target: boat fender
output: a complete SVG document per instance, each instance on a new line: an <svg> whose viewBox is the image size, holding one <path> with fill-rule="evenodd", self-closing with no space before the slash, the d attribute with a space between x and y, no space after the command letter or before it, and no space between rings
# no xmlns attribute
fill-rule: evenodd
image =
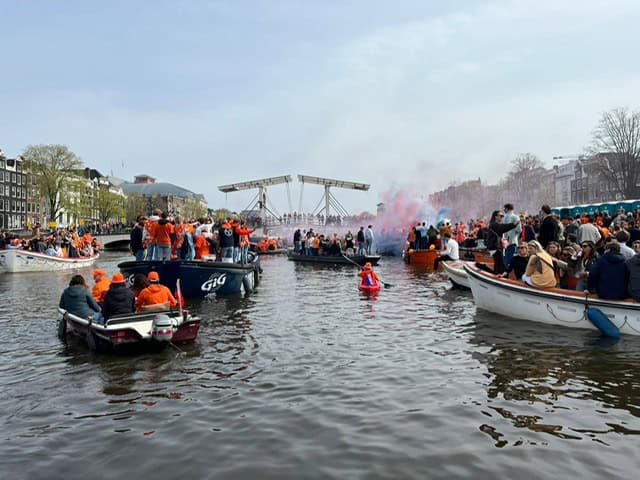
<svg viewBox="0 0 640 480"><path fill-rule="evenodd" d="M61 340L65 340L66 336L66 316L64 316L60 319L59 319L57 328L58 330L58 336Z"/></svg>
<svg viewBox="0 0 640 480"><path fill-rule="evenodd" d="M620 338L620 333L618 328L600 309L592 307L588 307L586 310L587 317L596 328L603 334L610 337L616 338Z"/></svg>
<svg viewBox="0 0 640 480"><path fill-rule="evenodd" d="M251 274L248 274L242 277L242 284L244 288L245 292L245 294L247 294L251 293L253 289L252 286L252 281Z"/></svg>

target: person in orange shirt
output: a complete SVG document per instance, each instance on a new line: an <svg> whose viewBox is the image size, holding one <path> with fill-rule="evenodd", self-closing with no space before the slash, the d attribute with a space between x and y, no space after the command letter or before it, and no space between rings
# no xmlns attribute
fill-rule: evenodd
<svg viewBox="0 0 640 480"><path fill-rule="evenodd" d="M155 258L157 260L165 261L171 259L171 253L172 237L174 234L174 226L169 221L166 212L162 212L160 219L154 226L152 235L155 239L157 252Z"/></svg>
<svg viewBox="0 0 640 480"><path fill-rule="evenodd" d="M147 239L147 256L146 260L153 260L157 259L156 244L156 240L154 235L155 227L160 218L161 210L155 209L152 214L147 220L145 225L145 229L148 235Z"/></svg>
<svg viewBox="0 0 640 480"><path fill-rule="evenodd" d="M255 230L248 228L244 219L240 226L236 227L236 232L239 236L240 246L240 263L244 264L248 263L248 253L250 242L249 235Z"/></svg>
<svg viewBox="0 0 640 480"><path fill-rule="evenodd" d="M101 269L96 269L93 271L94 285L92 291L92 295L99 304L103 303L105 294L109 289L111 282L107 275L105 271Z"/></svg>
<svg viewBox="0 0 640 480"><path fill-rule="evenodd" d="M143 311L149 309L150 306L159 306L156 308L173 308L177 306L177 301L169 289L165 286L160 284L160 279L159 274L155 271L153 271L148 274L147 278L150 283L149 287L142 290L136 300L137 311Z"/></svg>
<svg viewBox="0 0 640 480"><path fill-rule="evenodd" d="M196 254L195 255L195 259L200 259L211 254L210 249L210 244L207 239L208 231L208 227L203 227L201 230L201 234L196 236L195 245L194 244Z"/></svg>
<svg viewBox="0 0 640 480"><path fill-rule="evenodd" d="M184 258L183 245L185 241L185 237L188 229L187 225L183 223L181 217L175 217L174 234L174 240L172 244L172 248L171 255L172 258L182 259Z"/></svg>

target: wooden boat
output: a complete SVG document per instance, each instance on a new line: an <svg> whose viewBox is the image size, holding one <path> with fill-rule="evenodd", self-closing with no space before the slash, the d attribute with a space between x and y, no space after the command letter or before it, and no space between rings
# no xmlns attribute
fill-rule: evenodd
<svg viewBox="0 0 640 480"><path fill-rule="evenodd" d="M459 260L455 261L447 261L441 262L444 271L454 286L463 288L470 289L469 281L466 273L464 269L464 265L466 262Z"/></svg>
<svg viewBox="0 0 640 480"><path fill-rule="evenodd" d="M249 252L250 263L246 264L196 260L188 261L175 260L167 261L129 261L118 264L118 268L125 277L129 285L133 285L133 277L139 273L146 275L152 271L157 271L160 277L160 283L171 289L175 287L177 280L180 280L182 293L185 299L202 298L210 294L235 294L243 292L247 294L253 292L259 283L260 264L258 255Z"/></svg>
<svg viewBox="0 0 640 480"><path fill-rule="evenodd" d="M377 280L376 279L373 285L369 285L365 283L361 282L359 284L359 289L364 293L370 294L373 293L378 292L381 288L381 283Z"/></svg>
<svg viewBox="0 0 640 480"><path fill-rule="evenodd" d="M62 257L58 257L42 253L19 249L8 249L4 250L0 250L0 269L8 273L62 271L92 266L99 257L99 253L89 257L78 257L72 258Z"/></svg>
<svg viewBox="0 0 640 480"><path fill-rule="evenodd" d="M436 258L438 258L439 254L437 250L417 250L411 249L405 252L404 259L408 264L415 266L425 267L429 269L432 269ZM441 271L441 267L439 267L437 271Z"/></svg>
<svg viewBox="0 0 640 480"><path fill-rule="evenodd" d="M152 312L144 312L115 316L111 318L103 325L89 319L78 317L59 307L60 318L58 322L58 334L63 340L68 333L74 335L85 341L91 350L97 351L118 350L133 348L150 348L156 350L164 349L169 343L186 343L195 341L200 325L200 319L191 315L187 310L171 310Z"/></svg>
<svg viewBox="0 0 640 480"><path fill-rule="evenodd" d="M474 299L478 308L509 317L575 328L596 330L596 326L586 316L587 307L594 307L602 311L606 316L618 329L621 334L640 335L640 303L630 300L617 301L600 299L594 294L585 295L582 292L552 288L535 288L516 280L505 279L480 270L468 261L463 267L467 275Z"/></svg>
<svg viewBox="0 0 640 480"><path fill-rule="evenodd" d="M377 265L381 257L378 255L354 255L350 256L342 255L338 256L320 255L301 255L290 250L288 250L288 259L299 263L312 264L341 265L364 266L364 264L368 262L373 265Z"/></svg>

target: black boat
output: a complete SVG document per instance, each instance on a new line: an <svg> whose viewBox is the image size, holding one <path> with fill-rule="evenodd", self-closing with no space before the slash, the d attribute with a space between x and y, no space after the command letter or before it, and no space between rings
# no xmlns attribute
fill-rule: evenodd
<svg viewBox="0 0 640 480"><path fill-rule="evenodd" d="M258 255L249 254L249 264L230 263L218 261L185 260L157 261L131 261L120 263L118 267L127 280L129 285L133 285L133 277L139 273L147 275L152 271L157 271L160 277L160 282L174 291L178 278L180 280L182 295L187 299L202 298L210 294L234 294L242 292L251 293L259 283L260 264Z"/></svg>
<svg viewBox="0 0 640 480"><path fill-rule="evenodd" d="M368 262L373 265L377 265L381 257L378 255L354 255L350 256L342 255L301 255L290 250L288 253L288 259L300 263L336 265L354 265L364 266L364 264Z"/></svg>

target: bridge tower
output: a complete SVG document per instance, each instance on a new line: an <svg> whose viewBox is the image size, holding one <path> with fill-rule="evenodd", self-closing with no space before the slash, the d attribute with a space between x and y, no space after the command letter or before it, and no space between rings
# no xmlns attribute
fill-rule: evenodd
<svg viewBox="0 0 640 480"><path fill-rule="evenodd" d="M267 187L285 183L287 186L287 191L289 194L289 183L293 180L290 175L272 177L219 186L218 190L225 193L251 189L258 189L258 193L252 200L246 210L251 209L257 205L260 212L260 216L263 227L266 228L267 212L276 217L279 216L269 209L267 202ZM291 204L289 208L291 211Z"/></svg>
<svg viewBox="0 0 640 480"><path fill-rule="evenodd" d="M298 179L302 184L300 197L302 198L302 189L305 183L324 185L324 193L323 198L325 202L325 207L318 212L324 211L325 219L325 224L330 214L330 206L333 206L337 213L343 216L348 216L348 212L331 193L330 189L333 187L364 191L368 191L370 186L369 184L360 183L349 181L302 175L298 175Z"/></svg>

